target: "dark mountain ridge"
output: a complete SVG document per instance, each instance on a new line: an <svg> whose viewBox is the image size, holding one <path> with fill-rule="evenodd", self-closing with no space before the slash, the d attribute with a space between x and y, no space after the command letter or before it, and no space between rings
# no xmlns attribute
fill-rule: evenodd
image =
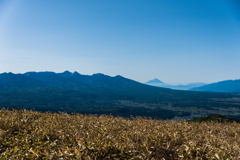
<svg viewBox="0 0 240 160"><path fill-rule="evenodd" d="M110 88L116 88L120 86L123 87L131 87L132 85L136 85L138 82L127 79L120 76L119 75L114 77L110 77L110 76L99 73L91 75L93 76L86 75L82 75L77 72L75 72L71 74L71 72L66 72L68 73L62 72L64 73L60 73L56 74L58 75L65 78L79 83L83 83L92 85L101 87Z"/></svg>
<svg viewBox="0 0 240 160"><path fill-rule="evenodd" d="M28 77L37 80L50 87L54 87L64 89L68 89L75 90L81 92L92 92L90 91L97 92L101 90L98 87L90 85L86 83L82 83L81 81L75 82L77 81L72 80L65 76L66 77L62 77L57 74L53 72L28 72L23 74L27 76Z"/></svg>
<svg viewBox="0 0 240 160"><path fill-rule="evenodd" d="M21 89L26 89L40 87L44 87L45 85L45 84L41 82L36 79L32 78L22 74L14 74L10 72L8 73L4 73L0 74L0 88L3 89L3 88L14 89L20 88Z"/></svg>

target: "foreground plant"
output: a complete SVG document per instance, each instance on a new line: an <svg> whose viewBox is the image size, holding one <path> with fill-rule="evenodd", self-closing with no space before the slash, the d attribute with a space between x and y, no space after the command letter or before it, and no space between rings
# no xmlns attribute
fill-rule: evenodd
<svg viewBox="0 0 240 160"><path fill-rule="evenodd" d="M169 122L161 120L156 120L144 118L126 119L120 117L116 117L103 115L99 116L95 115L87 115L77 114L71 115L64 113L57 114L48 112L44 113L26 110L21 111L17 110L10 111L3 108L0 112L0 159L120 159L212 159L240 159L240 124L236 123L216 123L212 122L202 123L189 123L185 121L175 122Z"/></svg>

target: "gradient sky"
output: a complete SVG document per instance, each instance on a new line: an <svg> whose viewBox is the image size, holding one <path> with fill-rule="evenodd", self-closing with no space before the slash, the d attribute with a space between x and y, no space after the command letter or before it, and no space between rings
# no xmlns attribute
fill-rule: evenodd
<svg viewBox="0 0 240 160"><path fill-rule="evenodd" d="M239 0L0 0L0 73L4 72L23 73L29 71L49 71L62 72L66 70L79 72L81 74L85 74L90 75L94 73L101 73L112 76L119 75L141 82L145 82L153 78L157 78L166 83L173 84L184 84L194 82L201 82L210 83L230 79L240 79L240 4Z"/></svg>

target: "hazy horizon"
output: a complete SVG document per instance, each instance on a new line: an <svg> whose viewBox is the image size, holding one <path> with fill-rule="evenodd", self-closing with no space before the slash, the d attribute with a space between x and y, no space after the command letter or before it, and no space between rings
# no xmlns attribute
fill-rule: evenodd
<svg viewBox="0 0 240 160"><path fill-rule="evenodd" d="M68 69L71 72L77 71L81 74L87 75L91 75L95 73L102 73L106 75L113 76L119 75L140 82L144 83L152 79L157 78L165 83L177 85L199 82L208 83L212 83L225 80L231 80L240 79L240 74L238 74L240 67L240 2L237 0L200 0L194 1L190 0L176 1L161 0L161 1L154 0L150 1L136 0L129 1L125 0L121 0L111 1L107 0L99 1L95 0L83 1L35 0L37 1L23 0L0 0L0 72L24 73L30 71L44 71L63 72Z"/></svg>

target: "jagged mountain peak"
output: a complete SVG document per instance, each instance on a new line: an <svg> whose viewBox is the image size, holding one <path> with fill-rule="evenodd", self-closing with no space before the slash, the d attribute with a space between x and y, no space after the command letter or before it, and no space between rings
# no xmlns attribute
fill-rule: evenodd
<svg viewBox="0 0 240 160"><path fill-rule="evenodd" d="M76 71L75 70L73 74L81 74L79 73Z"/></svg>

